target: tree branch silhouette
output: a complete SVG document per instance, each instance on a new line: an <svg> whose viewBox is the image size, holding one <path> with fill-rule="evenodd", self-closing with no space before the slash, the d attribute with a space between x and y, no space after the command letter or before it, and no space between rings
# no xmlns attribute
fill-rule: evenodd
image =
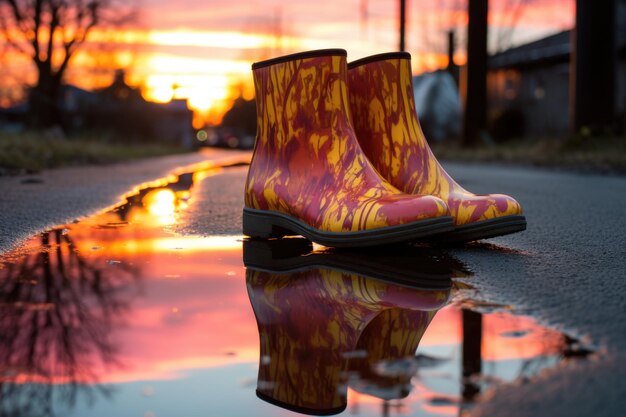
<svg viewBox="0 0 626 417"><path fill-rule="evenodd" d="M44 128L59 124L61 119L58 106L64 74L76 53L86 42L89 35L95 27L119 26L135 19L137 10L130 9L123 0L0 0L0 33L6 44L15 51L30 58L37 71L37 80L29 95L30 122L33 127Z"/></svg>
<svg viewBox="0 0 626 417"><path fill-rule="evenodd" d="M101 259L86 260L79 252L73 240L59 228L41 235L41 252L26 255L15 263L7 263L0 271L0 367L3 371L0 380L0 415L34 415L53 416L52 399L58 398L72 406L81 392L92 400L96 391L108 396L109 389L99 384L96 389L89 384L98 383L98 370L117 364L117 348L111 339L111 332L128 311L132 295L128 284L136 281L139 271L121 264L113 270L105 268Z"/></svg>

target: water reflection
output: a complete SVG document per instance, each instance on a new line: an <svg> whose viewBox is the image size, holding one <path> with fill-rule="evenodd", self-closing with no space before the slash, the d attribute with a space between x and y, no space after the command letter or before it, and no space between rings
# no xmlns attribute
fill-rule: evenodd
<svg viewBox="0 0 626 417"><path fill-rule="evenodd" d="M151 215L154 224L168 224L184 194L192 185L192 176L182 176L172 183L165 182L142 190L112 211L87 220L78 225L67 225L45 232L28 242L27 247L16 254L5 256L0 264L0 415L21 416L37 415L48 416L54 415L52 402L60 401L72 406L80 395L93 401L98 394L110 396L112 389L100 379L110 369L119 365L119 347L112 336L114 329L124 325L133 299L140 291L141 269L131 263L108 258L112 253L94 244L93 238L97 236L100 243L120 234L121 229L137 218L145 219Z"/></svg>
<svg viewBox="0 0 626 417"><path fill-rule="evenodd" d="M568 357L572 344L559 333L542 328L531 320L504 313L485 314L456 306L446 307L456 287L468 287L450 279L469 275L463 265L445 252L427 248L399 247L353 252L312 247L308 241L301 239L284 239L266 242L250 240L244 242L243 251L248 293L256 318L260 341L259 364L256 394L261 400L283 409L311 415L331 415L343 412L350 403L350 414L378 415L373 407L378 400L380 415L402 414L421 415L463 415L481 394L494 385L530 375L555 364L559 356ZM441 308L446 313L423 350L418 346ZM442 346L458 345L458 352L442 357Z"/></svg>
<svg viewBox="0 0 626 417"><path fill-rule="evenodd" d="M247 267L246 278L250 300L256 316L260 339L260 355L257 394L261 399L287 409L307 414L326 415L339 413L346 408L348 388L388 401L406 397L411 390L411 380L417 365L414 355L423 334L434 316L449 300L453 270L449 265L452 260L444 255L435 256L413 248L380 250L366 254L341 251L313 251L308 241L299 238L266 242L244 241L244 261Z"/></svg>
<svg viewBox="0 0 626 417"><path fill-rule="evenodd" d="M107 270L103 259L84 259L73 240L63 228L40 234L39 250L25 255L18 262L6 264L0 271L0 368L2 372L0 379L0 415L52 415L49 404L53 395L59 396L69 403L74 403L79 393L90 396L96 394L91 389L93 383L99 382L99 372L105 367L116 362L116 347L110 338L113 327L121 322L128 309L132 293L129 288L138 277L138 269L122 264L115 271ZM107 387L100 385L97 391L107 395Z"/></svg>
<svg viewBox="0 0 626 417"><path fill-rule="evenodd" d="M460 415L490 386L530 376L561 361L589 354L576 340L505 311L479 314L480 304L457 300L464 285L454 278L468 275L464 266L443 251L399 246L356 253L321 248L299 238L267 242L245 241L239 236L177 236L167 229L193 199L192 187L216 172L206 172L155 182L115 209L35 236L24 249L0 256L0 416L70 416L152 415L293 416L292 410L334 414L347 406L347 413L362 416L397 415Z"/></svg>

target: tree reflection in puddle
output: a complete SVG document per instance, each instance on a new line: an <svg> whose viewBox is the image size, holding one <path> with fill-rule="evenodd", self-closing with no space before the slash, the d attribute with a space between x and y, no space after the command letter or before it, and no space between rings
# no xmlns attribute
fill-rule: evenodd
<svg viewBox="0 0 626 417"><path fill-rule="evenodd" d="M105 267L103 259L82 257L71 236L59 228L39 235L39 251L25 255L19 262L6 264L0 271L0 365L2 370L0 408L2 415L52 415L49 403L54 394L70 403L74 403L77 395L94 396L93 387L105 395L110 391L104 384L95 385L103 369L116 363L116 347L110 337L115 325L121 323L128 311L133 294L132 289L140 271L131 266L121 265L114 270Z"/></svg>
<svg viewBox="0 0 626 417"><path fill-rule="evenodd" d="M199 415L293 415L291 410L320 414L342 412L367 416L460 414L491 385L530 376L566 357L586 356L576 340L505 311L480 315L470 301L449 304L452 295L468 286L455 279L467 275L466 267L442 250L407 246L354 252L313 247L306 240L295 238L267 242L245 241L233 236L181 237L166 231L188 203L192 185L213 173L205 172L158 182L130 197L124 205L74 224L61 226L31 239L24 248L0 257L0 415L22 416ZM264 401L255 398L252 386Z"/></svg>

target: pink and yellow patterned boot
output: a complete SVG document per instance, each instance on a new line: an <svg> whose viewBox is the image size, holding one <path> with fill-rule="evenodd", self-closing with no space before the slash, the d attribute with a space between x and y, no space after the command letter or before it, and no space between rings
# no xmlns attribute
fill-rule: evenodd
<svg viewBox="0 0 626 417"><path fill-rule="evenodd" d="M526 229L526 221L519 203L510 196L500 194L476 195L464 189L447 174L433 154L421 130L415 109L411 71L411 58L409 53L400 52L376 55L349 63L348 76L349 97L355 132L363 150L379 173L393 185L406 193L437 196L447 203L455 225L455 231L436 237L440 242L464 242L519 232Z"/></svg>
<svg viewBox="0 0 626 417"><path fill-rule="evenodd" d="M352 126L348 100L346 51L333 49L299 53L256 63L252 66L255 83L258 127L254 152L245 188L245 207L243 213L243 234L255 238L281 237L287 235L301 235L317 243L329 246L369 246L414 240L453 230L452 221L446 204L439 198L432 196L409 195L400 191L381 178L370 163L359 145Z"/></svg>
<svg viewBox="0 0 626 417"><path fill-rule="evenodd" d="M330 415L340 413L346 408L349 385L366 392L366 386L376 385L391 392L408 392L411 377L384 378L371 375L370 369L381 362L399 360L415 353L415 349L435 313L447 304L451 291L450 270L438 263L435 257L423 256L421 268L388 267L382 263L375 271L360 266L361 256L353 255L351 264L341 252L309 252L299 239L285 239L277 241L245 241L243 245L247 292L258 324L260 346L257 396L266 402L288 410L310 415ZM393 283L396 275L414 275L429 274L428 270L449 275L447 280L432 280L433 287L416 288L408 284L398 285ZM391 279L377 279L381 273ZM294 240L288 245L281 245L288 240ZM381 260L379 256L373 255L374 260Z"/></svg>

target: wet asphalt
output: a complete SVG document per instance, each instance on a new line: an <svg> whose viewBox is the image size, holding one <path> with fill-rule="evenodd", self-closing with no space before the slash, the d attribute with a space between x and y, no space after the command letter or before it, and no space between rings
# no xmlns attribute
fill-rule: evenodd
<svg viewBox="0 0 626 417"><path fill-rule="evenodd" d="M515 196L523 205L528 223L528 230L522 233L488 240L497 247L479 244L450 251L476 273L471 282L479 289L478 297L493 302L512 305L517 312L538 318L541 322L587 340L599 352L587 361L573 361L570 365L550 370L529 383L501 387L471 414L478 416L609 416L626 415L626 256L626 178L514 168L446 164L448 171L463 185L476 193L501 192Z"/></svg>
<svg viewBox="0 0 626 417"><path fill-rule="evenodd" d="M549 370L530 380L500 387L476 406L471 415L482 416L607 416L626 415L626 224L626 177L589 175L533 169L447 163L445 167L465 188L477 193L504 193L512 195L522 203L528 222L528 231L448 250L475 274L466 280L477 289L472 298L507 306L517 312L535 317L542 323L579 337L597 352L588 359L573 361ZM111 205L134 185L154 178L172 169L175 164L153 168L126 167L127 174L100 171L90 175L82 174L79 169L55 181L42 174L43 183L19 183L25 177L0 178L0 251L5 250L17 240L56 224L84 216ZM246 168L231 168L213 174L195 185L189 207L182 215L176 231L187 235L241 234L241 214ZM32 191L46 183L47 193Z"/></svg>
<svg viewBox="0 0 626 417"><path fill-rule="evenodd" d="M204 149L199 152L156 158L151 158L133 162L102 166L75 167L44 171L28 175L10 176L0 176L0 253L6 252L32 235L51 228L59 224L68 223L93 214L119 203L122 197L140 184L162 178L169 174L188 171L203 163L247 156L248 152L232 151L216 149Z"/></svg>

